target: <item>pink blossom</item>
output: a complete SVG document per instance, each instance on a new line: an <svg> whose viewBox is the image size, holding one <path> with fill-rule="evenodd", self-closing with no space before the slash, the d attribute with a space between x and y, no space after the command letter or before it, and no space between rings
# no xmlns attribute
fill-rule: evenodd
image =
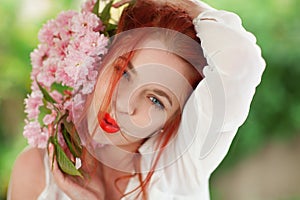
<svg viewBox="0 0 300 200"><path fill-rule="evenodd" d="M69 117L71 117L75 120L73 121L77 121L82 114L82 113L84 106L85 100L85 96L84 96L80 94L76 94L73 98L72 105L72 115Z"/></svg>
<svg viewBox="0 0 300 200"><path fill-rule="evenodd" d="M65 101L63 109L70 111L72 111L73 105L73 104L72 100L69 100Z"/></svg>
<svg viewBox="0 0 300 200"><path fill-rule="evenodd" d="M85 13L85 12L80 15L74 16L72 19L72 25L71 30L79 35L83 35L88 31L93 31L102 27L103 26L101 21L100 20L95 14L91 13Z"/></svg>
<svg viewBox="0 0 300 200"><path fill-rule="evenodd" d="M49 20L42 28L39 33L39 41L48 45L51 46L53 45L55 40L59 39L59 40L67 38L71 38L72 32L70 29L70 25L71 21L74 16L78 15L78 13L74 11L66 11L60 13L55 20Z"/></svg>
<svg viewBox="0 0 300 200"><path fill-rule="evenodd" d="M64 70L66 74L70 77L66 80L72 79L74 83L75 90L77 90L86 80L86 78L89 72L89 68L92 67L92 66L94 62L94 58L87 56L86 54L79 51L73 50L69 50L70 53L67 56L64 62L65 65ZM63 83L67 84L64 79Z"/></svg>
<svg viewBox="0 0 300 200"><path fill-rule="evenodd" d="M37 119L40 111L39 112L39 107L43 105L42 99L43 97L42 93L38 90L36 91L31 91L33 92L29 95L27 97L25 100L25 111L27 114L28 119Z"/></svg>
<svg viewBox="0 0 300 200"><path fill-rule="evenodd" d="M90 56L97 56L106 53L106 47L108 43L108 39L102 34L97 33L99 32L87 31L86 34L79 39L71 41L71 43L70 44L73 49L77 49L85 53Z"/></svg>
<svg viewBox="0 0 300 200"><path fill-rule="evenodd" d="M73 17L78 15L78 12L71 10L67 11L62 11L57 17L55 21L58 27L60 27L59 31L60 30L63 30L67 28L67 30L70 26L71 21Z"/></svg>
<svg viewBox="0 0 300 200"><path fill-rule="evenodd" d="M34 77L36 73L33 71L36 70L43 66L43 61L48 58L48 53L49 49L47 45L41 44L39 44L37 49L30 53L31 63L32 66L34 70L33 70L31 74L32 74Z"/></svg>
<svg viewBox="0 0 300 200"><path fill-rule="evenodd" d="M27 114L26 124L24 128L24 135L28 140L29 145L41 148L46 148L48 137L49 139L49 131L47 126L52 124L55 120L58 114L62 115L68 113L67 121L74 123L81 115L83 110L87 95L93 91L98 74L99 65L101 62L101 56L107 52L108 39L97 31L102 30L104 27L100 19L95 14L91 13L97 0L89 0L83 5L81 13L71 11L61 12L56 19L48 21L42 28L39 33L40 44L31 54L32 71L31 75L32 83L31 87L32 92L25 100L25 111ZM36 82L37 80L57 103L55 105L60 113L56 113L52 104L48 103L47 108L54 111L50 114L44 116L42 124L39 124L38 119L40 112L39 108L43 105L43 96ZM73 88L66 92L60 93L52 88L54 83ZM64 146L61 135L60 124L53 124L52 129L58 129L60 143Z"/></svg>
<svg viewBox="0 0 300 200"><path fill-rule="evenodd" d="M39 88L35 80L33 81L32 81L30 89L33 91L39 90Z"/></svg>
<svg viewBox="0 0 300 200"><path fill-rule="evenodd" d="M98 37L96 48L96 51L97 55L102 55L106 54L108 49L107 48L108 43L109 39L108 38L103 35L105 34L101 34L100 37Z"/></svg>
<svg viewBox="0 0 300 200"><path fill-rule="evenodd" d="M92 12L95 5L97 1L98 0L89 0L85 1L82 5L82 11L85 12Z"/></svg>
<svg viewBox="0 0 300 200"><path fill-rule="evenodd" d="M50 125L56 118L57 114L53 109L51 114L44 115L46 116L43 118L43 123L46 125Z"/></svg>
<svg viewBox="0 0 300 200"><path fill-rule="evenodd" d="M36 121L32 121L30 122L26 121L26 126L25 124L23 135L27 138L29 138L36 135L40 134L41 130L40 124Z"/></svg>
<svg viewBox="0 0 300 200"><path fill-rule="evenodd" d="M57 30L57 26L55 22L55 20L50 20L45 24L39 32L38 37L40 42L43 43L44 43L50 46L53 45L53 38L58 36L57 35L58 31Z"/></svg>
<svg viewBox="0 0 300 200"><path fill-rule="evenodd" d="M64 58L66 55L66 50L69 44L69 39L65 38L66 39L62 39L54 38L53 41L53 47L54 47L56 48L51 48L49 49L49 53L51 57L54 57L58 59L64 59Z"/></svg>
<svg viewBox="0 0 300 200"><path fill-rule="evenodd" d="M53 90L50 94L53 99L59 104L62 103L63 99L63 98L62 94L55 90Z"/></svg>
<svg viewBox="0 0 300 200"><path fill-rule="evenodd" d="M29 145L33 147L44 148L46 148L49 135L46 129L45 128L42 132L40 125L37 121L33 121L29 122L26 122L26 125L25 125L23 134L26 139L27 137Z"/></svg>
<svg viewBox="0 0 300 200"><path fill-rule="evenodd" d="M67 74L65 70L66 66L65 61L64 63L63 61L58 63L58 68L55 75L56 77L57 82L60 83L61 81L62 85L70 86L68 87L73 87L75 83L74 79Z"/></svg>
<svg viewBox="0 0 300 200"><path fill-rule="evenodd" d="M84 102L85 97L84 99L83 95L79 94L76 94L73 99L73 110L78 110L78 109L80 110L85 101Z"/></svg>
<svg viewBox="0 0 300 200"><path fill-rule="evenodd" d="M96 80L96 79L98 75L98 71L94 70L90 70L88 74L88 79L91 80Z"/></svg>
<svg viewBox="0 0 300 200"><path fill-rule="evenodd" d="M67 121L69 122L73 121L73 102L70 98L70 100L67 100L64 104L64 105L63 109L68 111L69 112L69 116L67 117Z"/></svg>
<svg viewBox="0 0 300 200"><path fill-rule="evenodd" d="M92 80L93 81L85 81L82 88L82 94L88 94L92 92L94 88L95 84L96 81Z"/></svg>
<svg viewBox="0 0 300 200"><path fill-rule="evenodd" d="M46 148L48 143L49 135L48 129L45 126L42 130L42 131L38 137L37 136L37 141L36 141L38 149L39 148Z"/></svg>
<svg viewBox="0 0 300 200"><path fill-rule="evenodd" d="M99 37L99 33L93 32L86 32L85 35L79 37L70 42L70 44L69 51L74 49L81 52L86 54L89 53L88 55L90 55L91 52L95 51L95 48L97 44L97 38Z"/></svg>
<svg viewBox="0 0 300 200"><path fill-rule="evenodd" d="M31 74L31 79L34 80L37 75L40 71L43 65L43 61L47 59L49 50L48 46L43 44L39 44L37 49L36 49L30 54L32 67L33 68Z"/></svg>
<svg viewBox="0 0 300 200"><path fill-rule="evenodd" d="M55 75L57 70L57 67L59 60L55 58L50 58L45 61L44 62L43 68L37 76L37 80L38 82L43 84L44 86L49 87L53 84L52 83L56 81Z"/></svg>

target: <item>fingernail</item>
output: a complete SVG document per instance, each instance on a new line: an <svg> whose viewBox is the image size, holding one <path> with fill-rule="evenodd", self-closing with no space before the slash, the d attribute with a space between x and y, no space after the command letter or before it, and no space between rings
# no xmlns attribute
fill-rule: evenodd
<svg viewBox="0 0 300 200"><path fill-rule="evenodd" d="M82 166L82 162L80 158L76 157L76 160L75 167L77 170Z"/></svg>

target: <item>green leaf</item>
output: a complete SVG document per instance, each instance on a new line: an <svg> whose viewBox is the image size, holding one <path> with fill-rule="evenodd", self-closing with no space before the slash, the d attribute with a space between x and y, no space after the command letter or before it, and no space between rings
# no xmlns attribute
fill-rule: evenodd
<svg viewBox="0 0 300 200"><path fill-rule="evenodd" d="M47 90L42 87L38 81L36 81L37 84L42 93L44 98L49 102L53 104L53 103L57 103L56 102L50 95L47 91Z"/></svg>
<svg viewBox="0 0 300 200"><path fill-rule="evenodd" d="M57 144L58 145L55 145L57 161L60 168L64 173L74 176L79 176L83 178L83 177L80 171L76 169L75 165L73 163L67 156L61 147Z"/></svg>
<svg viewBox="0 0 300 200"><path fill-rule="evenodd" d="M105 29L105 30L109 32L109 31L113 31L117 29L117 25L115 24L108 23Z"/></svg>
<svg viewBox="0 0 300 200"><path fill-rule="evenodd" d="M68 115L64 116L63 121L62 120L64 127L65 127L67 131L70 135L71 138L74 143L74 145L81 148L81 141L77 131L73 123L69 123L67 120L67 116Z"/></svg>
<svg viewBox="0 0 300 200"><path fill-rule="evenodd" d="M105 30L104 35L108 37L110 37L116 34L117 25L109 23L108 25L107 23Z"/></svg>
<svg viewBox="0 0 300 200"><path fill-rule="evenodd" d="M61 128L62 130L63 137L70 151L74 157L80 157L82 152L82 149L73 142L71 137L69 133L67 131L64 125L63 124Z"/></svg>
<svg viewBox="0 0 300 200"><path fill-rule="evenodd" d="M110 11L113 3L113 0L112 0L107 4L106 5L102 11L99 17L100 17L101 20L104 25L107 25L111 17Z"/></svg>
<svg viewBox="0 0 300 200"><path fill-rule="evenodd" d="M98 14L99 6L99 0L97 0L96 4L94 6L92 13L96 14L99 18L99 12Z"/></svg>
<svg viewBox="0 0 300 200"><path fill-rule="evenodd" d="M39 109L40 112L38 117L38 121L41 125L44 124L43 121L44 117L48 114L50 114L53 112L49 109L45 107L47 106L40 106Z"/></svg>
<svg viewBox="0 0 300 200"><path fill-rule="evenodd" d="M53 83L51 86L51 91L55 90L62 94L67 90L72 91L72 88L67 86L63 86L62 84L57 83Z"/></svg>

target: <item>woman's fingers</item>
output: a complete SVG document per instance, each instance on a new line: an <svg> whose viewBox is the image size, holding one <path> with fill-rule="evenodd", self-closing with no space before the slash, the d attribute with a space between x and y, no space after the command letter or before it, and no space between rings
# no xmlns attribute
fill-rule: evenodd
<svg viewBox="0 0 300 200"><path fill-rule="evenodd" d="M113 4L112 6L116 8L120 7L125 4L129 3L133 0L122 0L118 1L118 2Z"/></svg>
<svg viewBox="0 0 300 200"><path fill-rule="evenodd" d="M173 5L180 8L184 10L193 18L197 17L200 13L206 11L204 10L209 10L214 9L202 1L196 0L148 0L159 4L168 4ZM121 0L111 6L117 8L133 1L140 1L138 0Z"/></svg>
<svg viewBox="0 0 300 200"><path fill-rule="evenodd" d="M54 146L51 142L48 147L48 152L49 162L49 166L51 166L52 168L54 153Z"/></svg>
<svg viewBox="0 0 300 200"><path fill-rule="evenodd" d="M63 186L65 184L69 184L66 182L68 182L65 176L61 171L54 156L54 148L53 144L50 143L48 149L49 147L49 163L51 167L53 176L56 181L57 185L61 186L61 185Z"/></svg>
<svg viewBox="0 0 300 200"><path fill-rule="evenodd" d="M200 13L210 9L212 9L212 8L203 2L198 0L178 0L174 1L170 1L169 3L174 5L184 10L188 13L191 18L196 18Z"/></svg>

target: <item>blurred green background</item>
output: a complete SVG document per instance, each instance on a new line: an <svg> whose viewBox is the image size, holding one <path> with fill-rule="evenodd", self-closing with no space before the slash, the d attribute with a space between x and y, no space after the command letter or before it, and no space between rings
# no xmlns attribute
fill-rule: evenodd
<svg viewBox="0 0 300 200"><path fill-rule="evenodd" d="M267 63L267 67L260 85L255 96L247 122L240 128L228 155L212 176L211 181L211 190L212 200L300 200L300 94L299 90L300 76L300 18L299 14L300 6L300 0L205 0L215 8L233 11L240 15L246 28L257 36L258 44L262 47L263 55ZM12 166L14 161L18 154L26 145L26 141L22 135L24 123L24 107L23 100L30 91L30 85L29 74L31 69L29 57L30 52L37 46L37 34L43 23L54 17L62 10L74 9L79 10L79 1L65 0L1 0L0 9L0 137L0 199L5 199Z"/></svg>

